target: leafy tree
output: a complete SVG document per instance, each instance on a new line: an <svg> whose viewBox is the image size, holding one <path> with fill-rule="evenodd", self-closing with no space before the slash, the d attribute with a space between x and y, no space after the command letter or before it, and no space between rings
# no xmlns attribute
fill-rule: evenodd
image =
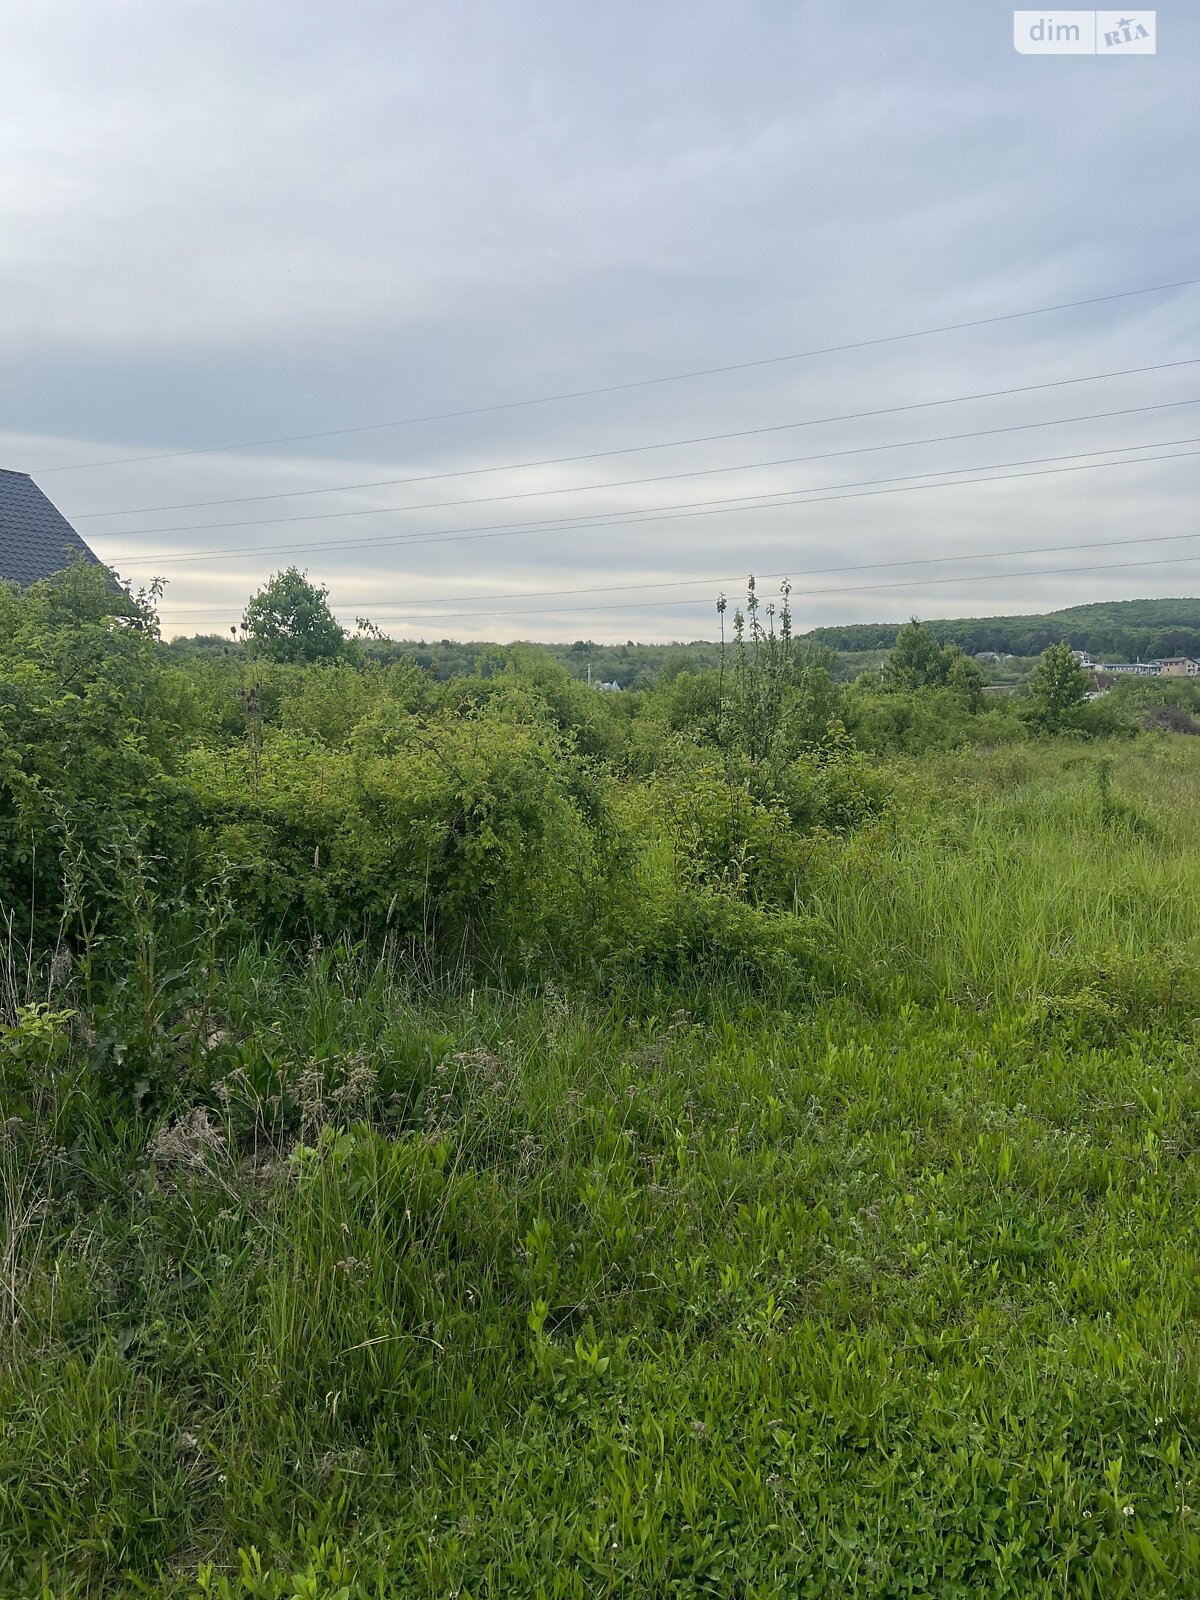
<svg viewBox="0 0 1200 1600"><path fill-rule="evenodd" d="M890 690L909 691L946 684L952 660L941 646L931 629L914 618L900 629L884 670L884 684Z"/></svg>
<svg viewBox="0 0 1200 1600"><path fill-rule="evenodd" d="M984 676L978 665L957 646L951 646L945 653L950 659L945 683L971 712L982 711L984 703Z"/></svg>
<svg viewBox="0 0 1200 1600"><path fill-rule="evenodd" d="M1025 714L1029 722L1041 731L1049 733L1057 732L1073 725L1084 702L1088 687L1088 677L1073 656L1070 646L1064 642L1050 646L1043 652L1030 684L1029 699Z"/></svg>
<svg viewBox="0 0 1200 1600"><path fill-rule="evenodd" d="M297 568L291 567L273 577L248 603L243 618L243 627L257 654L276 662L301 663L335 659L347 654L347 636L327 604L328 589L311 583Z"/></svg>
<svg viewBox="0 0 1200 1600"><path fill-rule="evenodd" d="M983 675L976 663L968 657L957 644L941 645L933 629L914 618L897 632L895 644L884 665L882 677L884 689L889 693L912 694L918 691L949 690L960 707L972 713L983 710Z"/></svg>

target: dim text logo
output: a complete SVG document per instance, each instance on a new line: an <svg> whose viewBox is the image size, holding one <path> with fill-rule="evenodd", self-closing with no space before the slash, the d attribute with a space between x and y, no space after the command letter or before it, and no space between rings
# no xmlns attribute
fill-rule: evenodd
<svg viewBox="0 0 1200 1600"><path fill-rule="evenodd" d="M1017 51L1023 54L1149 55L1156 53L1156 11L1062 11L1056 12L1014 11L1014 44Z"/></svg>

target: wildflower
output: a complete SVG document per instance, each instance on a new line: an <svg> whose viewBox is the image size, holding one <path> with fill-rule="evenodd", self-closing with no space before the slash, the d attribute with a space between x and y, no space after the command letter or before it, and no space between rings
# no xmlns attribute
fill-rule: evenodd
<svg viewBox="0 0 1200 1600"><path fill-rule="evenodd" d="M1133 1516L1135 1508L1132 1504L1130 1504L1123 1507L1123 1515L1128 1518Z"/></svg>

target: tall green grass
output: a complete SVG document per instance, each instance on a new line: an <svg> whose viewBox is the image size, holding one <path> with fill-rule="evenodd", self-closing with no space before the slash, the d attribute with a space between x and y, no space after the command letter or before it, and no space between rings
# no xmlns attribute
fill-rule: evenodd
<svg viewBox="0 0 1200 1600"><path fill-rule="evenodd" d="M1 1042L6 1208L0 1373L0 1592L14 1596L305 1597L879 1596L1179 1597L1200 1583L1197 1460L1200 1070L1193 1002L1200 770L1182 739L1101 757L1069 747L980 753L897 770L891 815L868 831L815 845L793 918L809 971L780 967L775 987L686 975L674 984L579 991L448 982L347 944L295 956L246 944L203 970L151 1027L138 997L116 1062L121 1009L88 1013L70 991L39 1012L21 992Z"/></svg>
<svg viewBox="0 0 1200 1600"><path fill-rule="evenodd" d="M1051 1001L1109 1012L1117 1024L1200 1006L1200 754L1181 739L1099 754L1030 747L927 761L901 771L901 800L886 820L825 852L799 905L814 922L814 944L829 972L850 988L883 989L898 978L909 992L926 999L949 995L970 1002L1035 1006Z"/></svg>

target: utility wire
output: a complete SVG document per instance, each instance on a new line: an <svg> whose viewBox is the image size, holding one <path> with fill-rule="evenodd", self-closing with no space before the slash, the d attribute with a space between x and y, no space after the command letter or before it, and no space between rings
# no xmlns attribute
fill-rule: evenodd
<svg viewBox="0 0 1200 1600"><path fill-rule="evenodd" d="M1169 542L1173 543L1200 538L1200 532L1192 531L1184 534L1142 535L1126 539L1088 541L1049 546L1027 547L990 552L964 553L922 558L909 558L755 574L759 580L794 579L854 572L869 572L898 567L923 567L1095 549L1104 549ZM412 604L423 609L431 606L462 605L472 602L506 601L651 590L656 591L702 585L722 587L740 581L741 577L726 574L609 585L589 585L564 589L543 589L491 594L414 597ZM173 614L179 616L216 614L229 608L209 607L173 608ZM372 606L372 601L346 602L340 609L347 611ZM472 615L477 613L459 612L450 616Z"/></svg>
<svg viewBox="0 0 1200 1600"><path fill-rule="evenodd" d="M164 511L233 505L398 486L573 463L652 451L725 441L842 422L855 421L996 398L1002 398L1200 364L1200 358L1187 358L1151 365L893 406L807 419L735 431L654 442L556 457L325 487L248 496L70 514L73 521L148 514ZM370 514L375 511L400 508L367 508L346 513L320 513L325 516ZM193 527L253 525L234 523L187 525ZM264 523L274 520L303 520L299 518L260 519Z"/></svg>
<svg viewBox="0 0 1200 1600"><path fill-rule="evenodd" d="M872 584L855 584L807 591L795 597L794 605L821 596L956 584L968 586L978 583L1115 570L1141 569L1166 565L1188 565L1200 562L1200 557L1172 557L1160 559L1051 569L1026 569L1022 571L926 579L920 578ZM671 600L608 604L589 607L530 608L510 610L466 611L458 613L441 613L422 618L413 609L398 613L399 618L412 617L414 621L440 622L465 618L558 615L588 616L613 610L644 609L695 605L697 600L690 598L683 600Z"/></svg>
<svg viewBox="0 0 1200 1600"><path fill-rule="evenodd" d="M752 370L816 357L914 340L935 335L987 326L1195 286L1200 279L1193 278L1044 306L801 351L665 375L423 415L410 416L396 420L300 434L79 463L44 470L55 473L92 469L158 460L346 436L435 421L443 421L658 386L739 371Z"/></svg>
<svg viewBox="0 0 1200 1600"><path fill-rule="evenodd" d="M520 491L396 507L372 507L207 524L170 525L153 531L158 534L349 518L387 514L408 514L431 509L446 509L529 499L598 492L626 487L673 482L701 477L753 471L783 465L792 465L947 442L952 442L1183 407L1199 403L1196 396L1175 401L1076 416L944 435L761 461L687 470L620 480L610 480L544 489ZM127 537L135 535L139 530L124 530L110 536Z"/></svg>
<svg viewBox="0 0 1200 1600"><path fill-rule="evenodd" d="M1073 573L1131 569L1174 564L1182 565L1200 562L1200 556L1179 558L1174 556L1157 560L1114 563L1057 569L1027 569L1022 571L964 576L958 575L929 579L914 579L872 584L857 584L807 591L797 597L798 601L828 595L961 583L965 585L1033 577L1056 576ZM586 608L581 612L571 607L506 611L447 613L421 620L456 620L461 617L557 614L577 614L590 615L595 612L627 609L623 603ZM695 600L632 602L637 609L695 604Z"/></svg>
<svg viewBox="0 0 1200 1600"><path fill-rule="evenodd" d="M321 541L303 545L291 544L255 547L247 546L132 556L136 564L207 561L220 557L289 554L332 548L339 550L459 542L463 540L511 536L538 530L556 532L603 528L693 516L715 515L728 510L751 511L837 499L859 498L853 491L880 485L906 484L915 479L960 477L972 472L999 472L1011 467L1025 467L1139 450L1157 449L1200 442L1200 438L1194 437L1058 455L825 485L816 485L806 490L782 490L764 494L686 502L628 512L593 513L540 521L483 525L465 529L443 529L417 535L388 535L355 541ZM1128 462L1095 462L1095 467L1179 458L1199 452L1181 452L1179 456L1132 457ZM1015 472L1005 476L1016 477L1041 475ZM999 479L962 479L980 483ZM1059 467L1059 471L1088 469Z"/></svg>
<svg viewBox="0 0 1200 1600"><path fill-rule="evenodd" d="M1084 416L1066 416L1045 422L1012 422L1005 427L980 427L967 434L939 434L929 438L904 438L888 445L857 445L849 450L823 450L809 456L776 456L770 461L742 461L726 467L695 467L684 472L665 472L645 478L608 478L599 483L575 483L551 490L511 490L505 494L475 494L474 498L455 501L420 501L414 506L365 506L352 510L308 512L290 517L256 517L247 522L191 522L155 529L153 533L198 533L225 528L256 528L286 522L330 522L334 518L409 515L420 510L450 510L460 506L492 506L516 499L551 499L562 494L597 494L603 491L639 488L645 483L677 483L684 478L708 478L729 472L757 472L765 467L797 467L812 461L836 461L844 456L869 456L884 450L913 450L919 445L941 445L998 434L1025 434L1036 427L1061 427L1072 422L1092 422L1116 416L1133 416L1140 411L1170 411L1185 405L1197 405L1195 398L1162 401L1158 405L1130 406L1121 411L1095 411ZM128 538L139 530L127 528L111 538ZM1121 445L1122 450L1133 450L1134 445Z"/></svg>

